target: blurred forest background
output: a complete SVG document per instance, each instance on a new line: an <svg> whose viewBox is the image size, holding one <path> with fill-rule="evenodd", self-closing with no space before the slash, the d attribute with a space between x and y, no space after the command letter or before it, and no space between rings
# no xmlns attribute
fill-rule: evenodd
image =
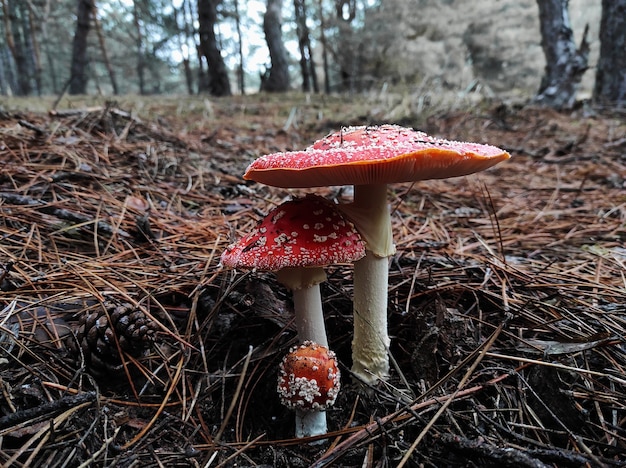
<svg viewBox="0 0 626 468"><path fill-rule="evenodd" d="M458 0L33 0L2 0L0 46L0 94L7 96L78 94L183 94L209 93L216 96L296 89L318 92L357 92L394 86L418 93L447 90L490 98L533 97L545 88L546 49L542 50L541 5L562 5L567 12L568 1L501 0L462 1ZM602 0L572 0L569 4L569 20L557 28L567 27L585 60L575 79L579 99L593 96L600 45ZM624 6L624 1L604 1L608 3Z"/></svg>

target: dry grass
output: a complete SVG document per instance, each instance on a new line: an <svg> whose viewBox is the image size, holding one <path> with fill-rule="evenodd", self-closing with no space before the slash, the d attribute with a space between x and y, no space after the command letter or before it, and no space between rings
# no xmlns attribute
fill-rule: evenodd
<svg viewBox="0 0 626 468"><path fill-rule="evenodd" d="M265 96L215 101L132 102L133 114L122 104L50 114L23 111L5 113L0 124L0 370L0 461L6 466L222 466L267 464L277 466L377 466L394 465L466 466L472 459L477 466L624 466L626 443L626 195L626 124L622 115L586 114L584 109L567 115L539 109L495 105L474 111L436 111L400 122L442 136L495 143L514 154L510 161L476 176L392 187L393 218L398 251L391 264L389 313L395 369L389 384L362 394L349 383L351 270L348 266L331 269L324 291L330 341L343 364L344 388L337 407L329 412L331 432L325 444L310 445L291 439L293 416L279 405L274 389L278 361L295 339L288 296L269 274L237 274L219 269L219 255L230 239L242 235L271 206L297 193L242 182L241 175L248 162L265 152L302 147L341 124L376 123L380 115L366 112L371 103L347 99L309 100L297 95L279 99ZM159 323L158 340L142 354L126 354L116 371L90 368L69 346L81 315L110 300L131 304ZM321 189L316 192L345 202L349 198L340 189Z"/></svg>

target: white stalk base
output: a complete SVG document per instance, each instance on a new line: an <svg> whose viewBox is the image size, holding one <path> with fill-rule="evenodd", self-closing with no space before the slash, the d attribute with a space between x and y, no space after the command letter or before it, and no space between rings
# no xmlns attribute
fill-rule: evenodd
<svg viewBox="0 0 626 468"><path fill-rule="evenodd" d="M387 321L387 290L389 265L387 257L378 257L368 250L365 257L354 264L354 335L352 345L352 356L353 360L352 371L357 378L369 384L375 384L379 379L386 380L389 375L389 359L388 352L390 343Z"/></svg>
<svg viewBox="0 0 626 468"><path fill-rule="evenodd" d="M313 411L307 412L296 410L295 431L295 437L300 438L312 436L322 435L327 433L327 428L326 411Z"/></svg>

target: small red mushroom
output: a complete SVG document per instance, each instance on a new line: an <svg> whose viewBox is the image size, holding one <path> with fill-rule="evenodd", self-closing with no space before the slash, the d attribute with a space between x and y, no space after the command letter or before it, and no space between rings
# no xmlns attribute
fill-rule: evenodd
<svg viewBox="0 0 626 468"><path fill-rule="evenodd" d="M340 384L340 372L337 366L335 354L326 347L310 341L306 341L299 346L293 347L283 359L280 366L278 388L281 401L284 405L294 409L300 409L305 411L316 410L324 410L333 405L339 392Z"/></svg>
<svg viewBox="0 0 626 468"><path fill-rule="evenodd" d="M304 343L291 349L281 362L278 378L278 392L282 403L289 408L296 410L296 437L301 437L324 434L327 430L326 425L325 410L334 404L340 389L340 372L338 368L335 354L326 347L310 341L305 341Z"/></svg>
<svg viewBox="0 0 626 468"><path fill-rule="evenodd" d="M296 437L326 434L326 415L323 409L334 401L338 391L339 373L332 353L327 350L328 341L326 335L319 284L327 278L323 267L334 263L349 263L365 256L365 245L353 224L345 218L335 205L322 197L308 196L284 203L271 211L250 234L226 249L221 258L223 266L234 268L253 268L277 272L278 281L292 290L294 303L295 321L299 339L310 344L297 349L304 356L293 358L287 358L282 367L285 373L283 399L296 409ZM310 375L292 377L292 368L309 371Z"/></svg>

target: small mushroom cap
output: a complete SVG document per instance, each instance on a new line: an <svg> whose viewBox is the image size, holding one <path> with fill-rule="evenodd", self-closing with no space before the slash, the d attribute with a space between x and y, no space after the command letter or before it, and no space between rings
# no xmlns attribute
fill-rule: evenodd
<svg viewBox="0 0 626 468"><path fill-rule="evenodd" d="M305 341L302 345L293 347L280 364L278 380L278 390L282 404L290 408L306 411L322 411L333 405L340 390L340 372L338 368L335 353L323 346L310 341Z"/></svg>
<svg viewBox="0 0 626 468"><path fill-rule="evenodd" d="M495 146L439 139L415 130L395 125L349 127L345 128L316 142L305 150L271 154L258 158L247 169L244 178L273 186L295 188L324 186L382 184L454 177L466 175L486 169L511 157L507 152Z"/></svg>
<svg viewBox="0 0 626 468"><path fill-rule="evenodd" d="M273 209L260 223L254 231L229 247L223 253L221 259L223 265L230 268L255 268L268 271L277 271L285 268L304 267L318 267L340 263L350 263L365 256L365 245L352 223L345 218L336 208L334 204L321 197L311 195L289 201Z"/></svg>

